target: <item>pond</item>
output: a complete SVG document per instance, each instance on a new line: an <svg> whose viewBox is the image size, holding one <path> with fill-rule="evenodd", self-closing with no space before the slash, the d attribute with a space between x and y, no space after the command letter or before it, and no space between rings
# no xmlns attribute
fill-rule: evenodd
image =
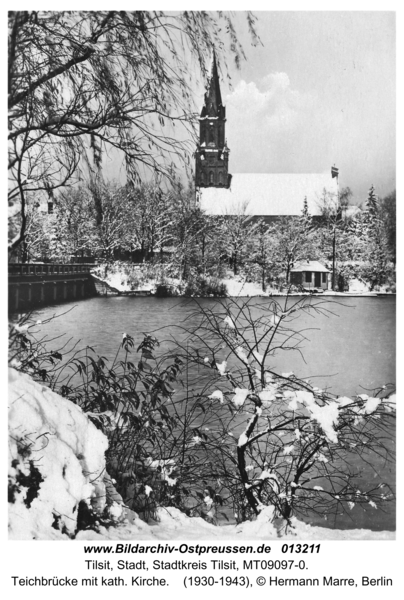
<svg viewBox="0 0 404 600"><path fill-rule="evenodd" d="M281 352L271 360L271 368L279 373L291 371L303 379L310 378L314 385L339 395L351 395L357 393L368 393L384 384L395 383L395 315L396 301L394 296L380 297L339 297L337 302L330 298L326 305L327 313L314 316L309 313L300 315L295 327L304 332L305 339L300 346L301 352ZM196 323L196 302L188 299L144 297L100 297L44 309L37 313L37 318L43 320L55 314L62 316L43 326L43 333L53 338L62 334L93 347L97 353L113 360L124 333L132 335L139 344L144 333L152 332L167 348L169 338L184 339L184 333L178 328L185 324L188 328ZM366 527L374 530L395 529L395 516L393 508L389 504L389 513L373 510L357 512L354 521L341 517L335 524L341 528ZM395 482L395 473L393 465L386 465L382 461L374 466L392 486ZM211 299L197 299L202 308L212 308L215 301ZM248 299L251 307L270 300L261 298ZM332 527L335 523L326 522L319 515L315 524ZM364 473L364 477L374 477L374 470ZM395 445L395 432L392 430L391 445ZM285 299L277 298L281 305Z"/></svg>

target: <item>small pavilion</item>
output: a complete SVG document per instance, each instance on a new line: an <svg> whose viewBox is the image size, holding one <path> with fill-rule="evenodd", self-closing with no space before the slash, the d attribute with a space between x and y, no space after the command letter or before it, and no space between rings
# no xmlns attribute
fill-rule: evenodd
<svg viewBox="0 0 404 600"><path fill-rule="evenodd" d="M295 265L290 271L290 283L294 285L298 285L308 290L320 289L325 290L329 289L329 275L330 271L318 261L312 261L306 260L295 264Z"/></svg>

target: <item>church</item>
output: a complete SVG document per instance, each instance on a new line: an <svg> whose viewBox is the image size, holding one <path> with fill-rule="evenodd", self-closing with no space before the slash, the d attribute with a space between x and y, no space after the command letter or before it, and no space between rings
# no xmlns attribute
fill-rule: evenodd
<svg viewBox="0 0 404 600"><path fill-rule="evenodd" d="M222 101L216 58L213 53L211 71L199 120L199 140L195 154L195 171L196 205L211 215L237 215L242 214L265 218L267 220L283 216L301 216L305 198L307 199L308 211L314 217L321 215L322 198L325 190L334 198L338 199L338 170L333 166L330 173L317 174L253 173L242 173L230 174L229 169L229 150L226 140L226 109Z"/></svg>

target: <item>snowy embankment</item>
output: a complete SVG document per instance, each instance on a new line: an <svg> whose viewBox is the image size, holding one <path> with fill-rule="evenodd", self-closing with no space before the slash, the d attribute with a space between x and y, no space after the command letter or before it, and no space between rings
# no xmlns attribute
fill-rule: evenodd
<svg viewBox="0 0 404 600"><path fill-rule="evenodd" d="M248 281L245 277L239 276L228 276L221 281L225 284L228 291L228 296L233 297L275 296L279 295L284 297L286 290L280 292L279 290L268 286L266 292L263 292L261 285L256 282ZM370 285L356 278L349 280L349 292L335 292L330 289L319 292L324 296L332 296L337 295L342 296L346 295L365 296L373 295L375 296L386 293L392 293L387 291L387 286L380 286L377 292L370 292ZM301 291L297 292L289 292L289 295L301 295Z"/></svg>
<svg viewBox="0 0 404 600"><path fill-rule="evenodd" d="M127 293L135 291L139 292L144 291L154 294L157 286L161 283L168 285L174 290L176 290L176 294L181 295L181 283L179 279L165 277L145 277L142 273L142 267L135 267L122 263L117 262L110 265L99 265L93 269L92 274L97 280L104 283L110 288L112 293ZM253 296L269 296L274 290L270 289L265 294L259 284L254 282L247 282L244 277L234 277L229 274L221 282L226 285L228 296L232 297Z"/></svg>
<svg viewBox="0 0 404 600"><path fill-rule="evenodd" d="M174 295L182 296L186 286L179 279L165 276L163 266L155 271L148 269L148 265L134 265L117 261L115 263L99 265L93 269L92 274L96 280L106 285L111 294L128 294L132 292L154 294L158 286L162 284L171 288ZM258 282L250 281L247 277L240 275L234 276L229 270L224 278L219 281L225 285L228 297L284 296L287 290L280 291L276 288L267 287L266 291L262 291L262 287ZM375 295L387 292L387 286L382 286L377 292L370 292L370 285L354 277L349 283L349 291L347 295ZM345 295L345 292L335 292L331 290L325 290L322 295ZM301 292L296 292L289 295L301 295Z"/></svg>
<svg viewBox="0 0 404 600"><path fill-rule="evenodd" d="M164 283L171 286L175 289L180 283L179 279L167 277L162 269L154 268L146 263L141 265L121 262L117 261L118 262L101 264L93 268L91 273L96 280L105 284L109 288L112 293L127 294L131 292L141 292L154 294L158 285Z"/></svg>
<svg viewBox="0 0 404 600"><path fill-rule="evenodd" d="M105 451L108 445L106 437L92 424L82 410L67 400L54 393L46 387L35 382L27 375L19 373L13 369L9 369L9 535L15 539L53 539L74 536L82 513L82 500L99 514L116 508L111 500L109 509L106 505L106 490L108 482L105 476Z"/></svg>
<svg viewBox="0 0 404 600"><path fill-rule="evenodd" d="M9 369L9 536L13 539L134 539L138 540L197 539L238 540L242 539L265 540L278 538L278 531L272 521L273 510L270 506L263 510L257 520L239 525L215 526L199 518L189 518L175 508L162 508L158 510L158 522L147 524L125 507L106 471L104 454L107 447L107 439L89 420L80 408L33 380L29 376ZM394 532L374 532L367 530L334 530L310 526L295 520L294 529L283 538L287 539L378 539L394 539ZM90 513L95 515L90 525L88 517Z"/></svg>
<svg viewBox="0 0 404 600"><path fill-rule="evenodd" d="M222 283L226 285L227 290L230 297L243 297L264 296L268 296L275 290L269 289L265 292L262 291L262 287L256 282L249 282L244 278L240 276L231 277L227 276L226 278L222 279Z"/></svg>

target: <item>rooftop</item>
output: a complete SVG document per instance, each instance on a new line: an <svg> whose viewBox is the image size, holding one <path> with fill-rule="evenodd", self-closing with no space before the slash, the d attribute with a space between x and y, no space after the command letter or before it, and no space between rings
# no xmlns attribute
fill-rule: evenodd
<svg viewBox="0 0 404 600"><path fill-rule="evenodd" d="M331 272L318 261L312 261L306 260L308 261L301 261L294 266L289 272L305 272L307 271L324 272L326 273Z"/></svg>
<svg viewBox="0 0 404 600"><path fill-rule="evenodd" d="M237 214L275 216L302 215L304 198L307 197L309 213L314 216L320 215L321 199L324 189L331 193L336 195L338 190L336 178L332 179L329 172L321 174L281 174L243 173L233 174L230 189L209 187L199 189L199 200L201 208L211 215L228 215Z"/></svg>

